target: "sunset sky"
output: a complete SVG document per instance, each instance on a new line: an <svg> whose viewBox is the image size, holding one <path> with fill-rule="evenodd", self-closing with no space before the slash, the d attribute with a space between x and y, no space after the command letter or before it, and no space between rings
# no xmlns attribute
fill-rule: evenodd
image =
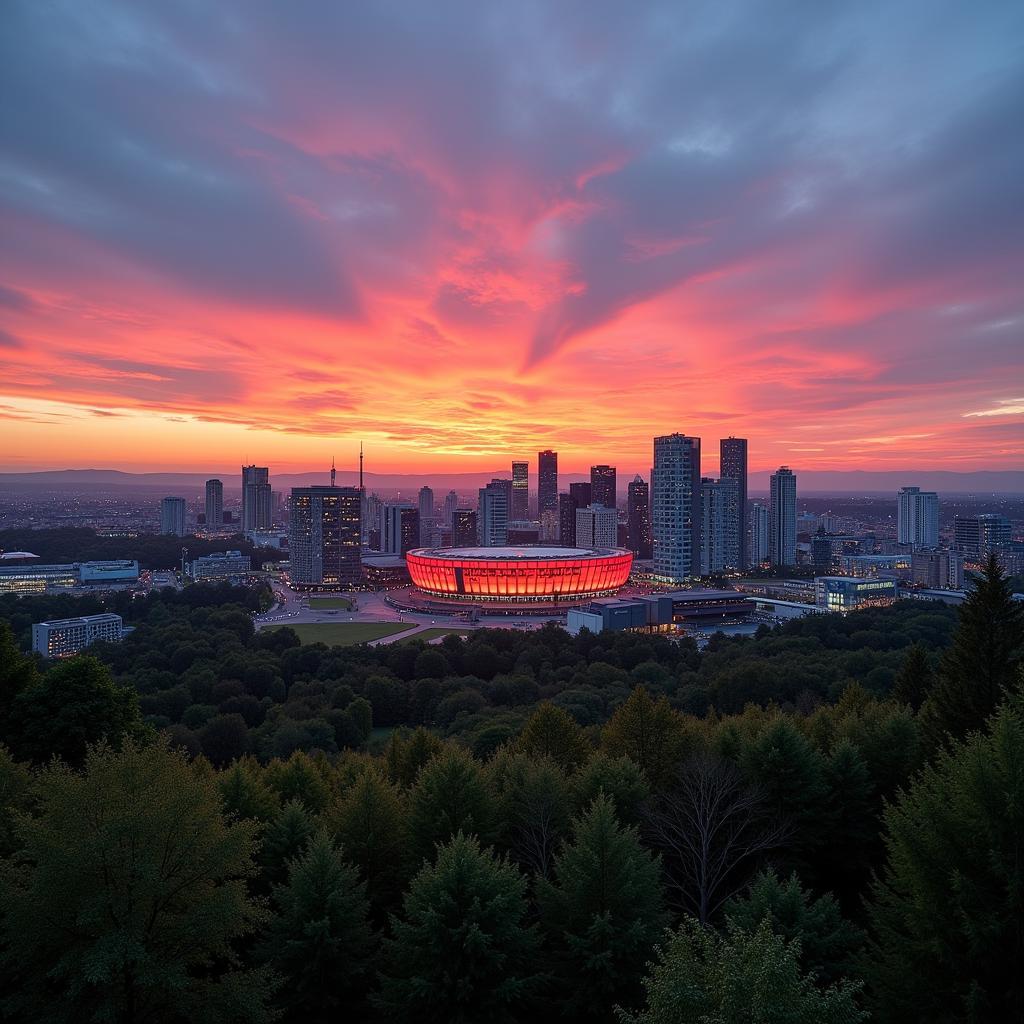
<svg viewBox="0 0 1024 1024"><path fill-rule="evenodd" d="M139 2L6 0L0 25L0 470L89 467L195 471L255 461L282 471L353 462L361 438L377 471L489 469L552 446L569 472L599 461L646 471L653 435L677 430L702 436L713 472L719 436L749 436L752 471L787 463L799 469L1021 469L1024 460L1024 3L1012 2L696 3L506 2Z"/></svg>

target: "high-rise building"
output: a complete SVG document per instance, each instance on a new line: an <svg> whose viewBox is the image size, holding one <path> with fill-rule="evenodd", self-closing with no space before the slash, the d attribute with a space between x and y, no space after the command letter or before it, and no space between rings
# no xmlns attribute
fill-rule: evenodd
<svg viewBox="0 0 1024 1024"><path fill-rule="evenodd" d="M627 544L638 559L649 560L652 556L649 485L637 474L628 485L627 494Z"/></svg>
<svg viewBox="0 0 1024 1024"><path fill-rule="evenodd" d="M560 545L566 547L576 547L576 513L580 506L576 497L571 493L561 492L559 496L559 532L558 537Z"/></svg>
<svg viewBox="0 0 1024 1024"><path fill-rule="evenodd" d="M749 554L751 567L759 567L770 558L770 524L769 509L763 502L755 501L750 504L749 517L750 522L749 541Z"/></svg>
<svg viewBox="0 0 1024 1024"><path fill-rule="evenodd" d="M419 525L419 535L418 542L419 546L426 547L431 545L434 527L434 495L432 489L425 485L419 490L418 501Z"/></svg>
<svg viewBox="0 0 1024 1024"><path fill-rule="evenodd" d="M359 487L313 486L291 488L289 530L290 584L298 589L336 589L357 585L361 578L360 544L363 496Z"/></svg>
<svg viewBox="0 0 1024 1024"><path fill-rule="evenodd" d="M417 507L407 503L386 503L383 509L383 526L382 551L389 554L404 556L409 551L419 546L420 530L419 511Z"/></svg>
<svg viewBox="0 0 1024 1024"><path fill-rule="evenodd" d="M831 569L833 554L833 542L831 537L825 530L823 526L819 525L818 529L811 540L811 559L814 570L817 575L826 575Z"/></svg>
<svg viewBox="0 0 1024 1024"><path fill-rule="evenodd" d="M543 520L544 512L558 513L558 482L557 453L550 450L545 450L538 453L538 516Z"/></svg>
<svg viewBox="0 0 1024 1024"><path fill-rule="evenodd" d="M576 548L617 548L617 510L594 504L586 508L576 510Z"/></svg>
<svg viewBox="0 0 1024 1024"><path fill-rule="evenodd" d="M588 482L569 483L568 492L576 501L579 507L586 507L594 503L591 484Z"/></svg>
<svg viewBox="0 0 1024 1024"><path fill-rule="evenodd" d="M506 546L512 491L510 480L494 479L485 487L479 490L478 530L480 546Z"/></svg>
<svg viewBox="0 0 1024 1024"><path fill-rule="evenodd" d="M205 518L207 528L216 528L223 524L223 482L219 479L208 479L205 485Z"/></svg>
<svg viewBox="0 0 1024 1024"><path fill-rule="evenodd" d="M735 557L730 551L728 565L742 570L747 568L750 563L747 528L748 508L748 439L731 437L720 440L720 478L736 480L736 505L731 514L735 520L734 533L737 545Z"/></svg>
<svg viewBox="0 0 1024 1024"><path fill-rule="evenodd" d="M524 521L529 519L529 461L512 461L512 496L511 519L517 521Z"/></svg>
<svg viewBox="0 0 1024 1024"><path fill-rule="evenodd" d="M737 520L735 513L738 489L737 481L733 478L712 479L704 478L701 482L701 529L700 574L705 575L717 574L736 566L738 545L736 536Z"/></svg>
<svg viewBox="0 0 1024 1024"><path fill-rule="evenodd" d="M938 496L936 492L923 492L917 487L902 487L897 495L897 543L911 545L914 550L933 548L937 547L939 540L939 525Z"/></svg>
<svg viewBox="0 0 1024 1024"><path fill-rule="evenodd" d="M700 439L674 433L655 438L651 494L651 512L654 570L656 576L670 583L683 582L697 573L699 565L699 527L698 501L700 478Z"/></svg>
<svg viewBox="0 0 1024 1024"><path fill-rule="evenodd" d="M381 550L383 538L383 526L382 519L384 503L376 493L368 493L361 488L363 513L362 540L371 550Z"/></svg>
<svg viewBox="0 0 1024 1024"><path fill-rule="evenodd" d="M783 466L770 477L769 529L770 533L770 558L773 565L782 566L795 566L796 559L796 475L787 467Z"/></svg>
<svg viewBox="0 0 1024 1024"><path fill-rule="evenodd" d="M596 465L591 467L590 473L591 479L591 499L593 504L599 504L607 508L617 508L616 468L608 465Z"/></svg>
<svg viewBox="0 0 1024 1024"><path fill-rule="evenodd" d="M920 551L912 553L912 578L914 585L931 589L962 590L964 579L963 573L964 555L958 551L934 550L932 551Z"/></svg>
<svg viewBox="0 0 1024 1024"><path fill-rule="evenodd" d="M1012 538L1011 524L1006 516L996 513L987 513L971 516L954 516L954 545L967 556L982 557L1009 545Z"/></svg>
<svg viewBox="0 0 1024 1024"><path fill-rule="evenodd" d="M478 516L476 510L465 508L456 508L453 513L452 536L452 545L456 547L469 547L476 546L478 542Z"/></svg>
<svg viewBox="0 0 1024 1024"><path fill-rule="evenodd" d="M269 529L272 525L272 498L268 467L242 466L242 532Z"/></svg>
<svg viewBox="0 0 1024 1024"><path fill-rule="evenodd" d="M453 521L454 513L458 505L458 494L452 489L445 497L443 509L443 524L446 529L451 530L454 524Z"/></svg>
<svg viewBox="0 0 1024 1024"><path fill-rule="evenodd" d="M161 500L160 516L161 534L171 534L184 537L186 530L186 506L185 499L180 497L166 497Z"/></svg>

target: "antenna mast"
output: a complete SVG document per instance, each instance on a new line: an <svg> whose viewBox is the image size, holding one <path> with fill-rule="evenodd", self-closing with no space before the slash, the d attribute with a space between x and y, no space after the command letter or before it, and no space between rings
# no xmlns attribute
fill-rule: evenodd
<svg viewBox="0 0 1024 1024"><path fill-rule="evenodd" d="M363 452L363 441L360 442L359 467L359 486L361 492L364 488L363 471L363 461L364 457Z"/></svg>
<svg viewBox="0 0 1024 1024"><path fill-rule="evenodd" d="M331 483L331 487L335 486L336 477L335 460L332 455L332 462L330 474Z"/></svg>

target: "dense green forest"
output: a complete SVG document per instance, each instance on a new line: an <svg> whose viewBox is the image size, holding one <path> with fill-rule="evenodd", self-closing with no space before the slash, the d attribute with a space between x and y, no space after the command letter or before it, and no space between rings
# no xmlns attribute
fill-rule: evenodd
<svg viewBox="0 0 1024 1024"><path fill-rule="evenodd" d="M190 559L230 549L250 555L254 569L269 561L280 561L287 557L286 553L273 548L257 547L240 534L227 538L209 539L192 536L182 537L171 535L143 534L133 537L100 537L92 528L65 528L43 529L45 530L17 529L0 531L0 551L29 551L39 556L40 564L67 564L81 561L127 559L138 561L142 570L165 570L179 568L182 548L187 547Z"/></svg>
<svg viewBox="0 0 1024 1024"><path fill-rule="evenodd" d="M254 633L259 592L199 586L121 602L136 630L124 641L51 666L26 653L26 625L65 597L0 602L0 1006L11 1021L521 1021L539 1015L571 1021L714 1022L1002 1021L1024 1016L1024 698L1021 694L1024 613L994 563L960 611L926 603L799 620L744 640L716 636L705 650L662 636L484 630L429 646L411 639L375 648L302 646L288 628Z"/></svg>

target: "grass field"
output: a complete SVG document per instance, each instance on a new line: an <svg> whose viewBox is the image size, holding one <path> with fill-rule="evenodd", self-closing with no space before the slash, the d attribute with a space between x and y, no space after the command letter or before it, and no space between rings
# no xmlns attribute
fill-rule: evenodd
<svg viewBox="0 0 1024 1024"><path fill-rule="evenodd" d="M329 646L348 646L379 639L414 628L410 623L299 623L289 625L297 634L302 644L323 643Z"/></svg>
<svg viewBox="0 0 1024 1024"><path fill-rule="evenodd" d="M406 638L410 641L414 640L419 641L430 641L451 634L455 634L465 637L472 631L455 627L437 627L425 629Z"/></svg>
<svg viewBox="0 0 1024 1024"><path fill-rule="evenodd" d="M340 609L345 610L351 610L353 603L351 599L340 597L309 597L309 605L311 609L320 610Z"/></svg>

